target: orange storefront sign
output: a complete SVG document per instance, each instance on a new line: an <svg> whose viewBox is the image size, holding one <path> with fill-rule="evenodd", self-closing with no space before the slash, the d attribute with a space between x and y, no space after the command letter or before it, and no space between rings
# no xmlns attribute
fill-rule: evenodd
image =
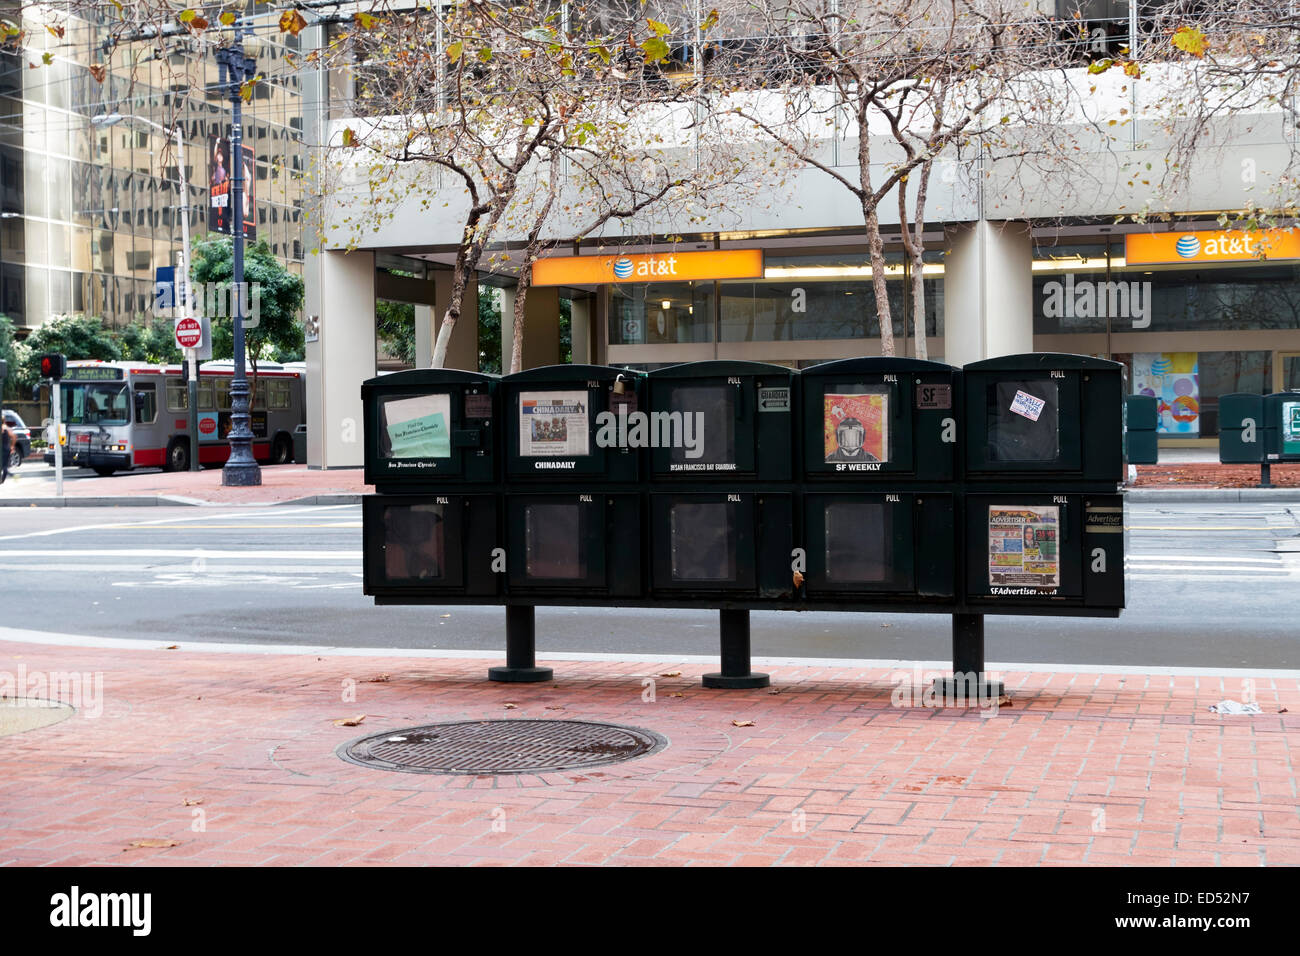
<svg viewBox="0 0 1300 956"><path fill-rule="evenodd" d="M1142 233L1127 234L1125 238L1125 259L1127 265L1135 265L1198 262L1257 261L1263 259L1300 259L1300 231L1286 229L1251 231L1221 231Z"/></svg>
<svg viewBox="0 0 1300 956"><path fill-rule="evenodd" d="M545 258L534 263L532 284L536 286L584 285L702 280L760 279L764 276L763 253L758 249L603 256L599 255Z"/></svg>

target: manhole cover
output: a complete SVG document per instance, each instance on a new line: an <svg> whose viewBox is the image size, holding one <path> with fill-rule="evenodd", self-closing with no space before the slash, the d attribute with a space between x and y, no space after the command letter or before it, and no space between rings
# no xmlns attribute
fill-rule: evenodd
<svg viewBox="0 0 1300 956"><path fill-rule="evenodd" d="M16 734L55 724L71 717L76 713L75 708L58 701L35 698L18 698L0 697L0 737Z"/></svg>
<svg viewBox="0 0 1300 956"><path fill-rule="evenodd" d="M662 736L642 729L609 724L567 720L515 719L443 723L371 735L340 746L336 752L345 760L369 768L433 774L503 774L538 773L595 767L624 761L660 751L668 743Z"/></svg>

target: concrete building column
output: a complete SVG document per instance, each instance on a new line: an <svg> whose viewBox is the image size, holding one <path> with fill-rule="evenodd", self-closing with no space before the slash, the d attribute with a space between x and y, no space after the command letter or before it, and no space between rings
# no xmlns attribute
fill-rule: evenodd
<svg viewBox="0 0 1300 956"><path fill-rule="evenodd" d="M522 370L556 364L560 362L558 289L551 287L534 287L529 290L525 316L525 326L522 361ZM501 303L502 313L501 330L502 369L504 374L509 374L514 328L515 288L503 286Z"/></svg>
<svg viewBox="0 0 1300 956"><path fill-rule="evenodd" d="M944 270L944 363L957 366L996 356L1033 351L1032 241L1030 227L1027 223L981 221L946 229L947 253Z"/></svg>
<svg viewBox="0 0 1300 956"><path fill-rule="evenodd" d="M436 339L436 326L435 311L433 307L428 305L414 304L414 313L416 354L415 363L417 368L430 368L432 363L433 346Z"/></svg>
<svg viewBox="0 0 1300 956"><path fill-rule="evenodd" d="M313 468L357 467L363 465L363 421L359 384L376 375L375 254L364 252L322 251L305 262L305 313L319 316L318 339L305 345L308 446L308 465Z"/></svg>
<svg viewBox="0 0 1300 956"><path fill-rule="evenodd" d="M571 299L571 331L572 363L577 364L592 364L591 341L591 324L593 312L593 300L589 298Z"/></svg>

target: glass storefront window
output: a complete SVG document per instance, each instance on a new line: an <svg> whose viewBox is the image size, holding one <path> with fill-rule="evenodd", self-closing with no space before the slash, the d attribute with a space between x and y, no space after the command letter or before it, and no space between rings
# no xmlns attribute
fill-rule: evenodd
<svg viewBox="0 0 1300 956"><path fill-rule="evenodd" d="M877 338L880 330L873 288L869 279L794 279L788 280L722 284L721 289L721 341L732 342ZM925 279L927 336L942 335L943 294L941 277ZM903 316L908 313L907 332L912 335L909 309L903 281L900 276L890 278L887 285L895 337L901 338L904 330Z"/></svg>
<svg viewBox="0 0 1300 956"><path fill-rule="evenodd" d="M687 283L659 283L613 286L611 292L609 343L613 345L626 345L680 343L702 343L712 341L714 282L691 282Z"/></svg>
<svg viewBox="0 0 1300 956"><path fill-rule="evenodd" d="M1267 350L1244 350L1240 351L1221 351L1117 354L1112 357L1129 368L1129 388L1134 394L1151 394L1158 399L1161 422L1160 434L1176 438L1215 438L1218 434L1218 406L1221 395L1240 392L1266 394L1272 391L1272 353Z"/></svg>
<svg viewBox="0 0 1300 956"><path fill-rule="evenodd" d="M1300 355L1287 355L1282 357L1282 390L1300 390Z"/></svg>
<svg viewBox="0 0 1300 956"><path fill-rule="evenodd" d="M1150 332L1300 329L1300 265L1229 264L1212 269L1162 271L1133 269L1112 269L1108 280L1105 268L1036 274L1034 280L1034 334L1106 332L1108 321L1112 332L1140 330Z"/></svg>

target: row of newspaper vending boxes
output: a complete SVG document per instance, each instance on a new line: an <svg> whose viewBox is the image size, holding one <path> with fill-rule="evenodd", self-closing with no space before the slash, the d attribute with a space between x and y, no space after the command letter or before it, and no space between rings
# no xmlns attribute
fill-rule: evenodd
<svg viewBox="0 0 1300 956"><path fill-rule="evenodd" d="M701 490L411 494L370 495L364 499L364 588L380 604L495 604L708 607L770 609L907 610L952 613L1007 613L1117 616L1124 603L1124 521L1121 495L1037 488L997 493L921 492L906 486L881 492Z"/></svg>
<svg viewBox="0 0 1300 956"><path fill-rule="evenodd" d="M1124 479L1124 368L1117 363L1076 355L1033 353L955 367L910 359L862 358L828 363L800 371L768 364L720 361L689 363L644 373L602 366L551 366L502 377L449 370L416 370L379 377L364 383L366 480L381 492L436 490L477 484L546 485L596 483L729 483L794 481L886 484L903 479L927 483L1067 480L1102 489Z"/></svg>

